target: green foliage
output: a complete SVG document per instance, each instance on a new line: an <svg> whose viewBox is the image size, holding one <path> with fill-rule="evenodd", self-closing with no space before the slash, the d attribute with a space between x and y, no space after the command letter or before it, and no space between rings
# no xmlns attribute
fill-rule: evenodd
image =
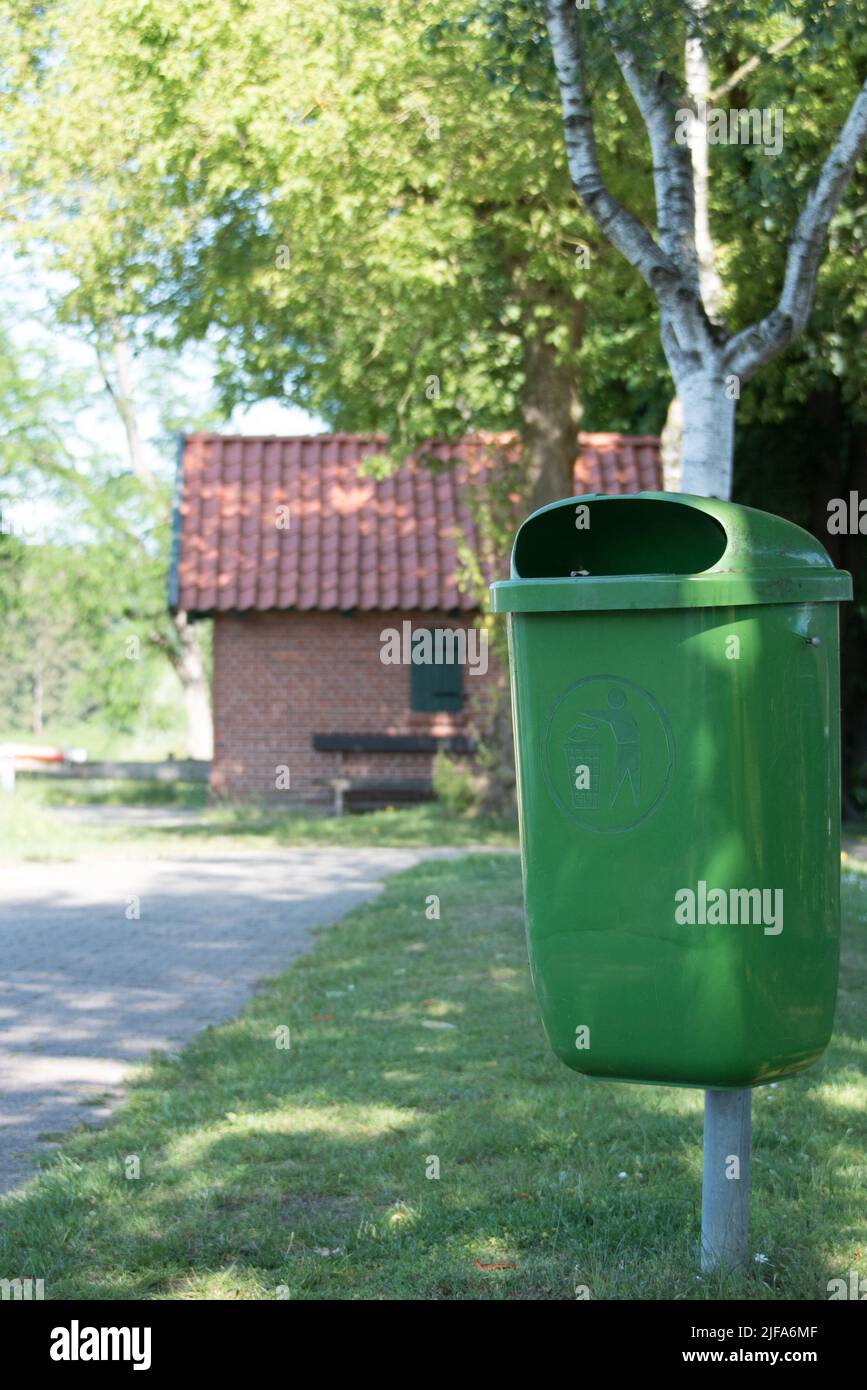
<svg viewBox="0 0 867 1390"><path fill-rule="evenodd" d="M435 795L446 811L457 816L464 816L478 804L478 792L476 782L472 772L467 766L440 750L434 757L432 765L432 779Z"/></svg>
<svg viewBox="0 0 867 1390"><path fill-rule="evenodd" d="M93 374L68 368L38 337L22 348L0 321L0 508L7 532L0 535L0 698L4 729L9 736L39 733L45 725L92 723L128 735L137 723L159 726L171 718L169 707L181 692L165 661L176 657L177 637L166 611L170 494L168 483L145 484L126 470L123 461L87 442L77 422L93 403ZM28 535L13 535L9 516L19 521L27 515L31 520ZM162 409L168 413L177 402L173 390L163 384Z"/></svg>
<svg viewBox="0 0 867 1390"><path fill-rule="evenodd" d="M361 9L345 0L282 6L275 0L185 0L78 0L23 15L12 0L0 0L10 91L5 129L21 239L72 280L58 310L74 322L121 322L164 343L208 338L218 347L224 404L281 395L322 415L334 428L389 433L395 457L425 439L520 426L526 343L540 333L575 361L589 428L656 429L663 418L667 380L649 294L578 209L566 175L559 110L539 0L435 0L423 7L401 0ZM781 282L785 239L867 67L867 23L855 6L764 1L708 7L702 29L713 81L722 85L751 58L757 62L720 100L723 105L784 108L786 146L776 159L747 144L712 149L711 216L727 287L726 314L735 330L770 308ZM775 368L786 400L798 401L830 371L863 397L864 183L857 178L836 222L808 345ZM603 169L613 192L653 225L651 171L646 138L592 6L579 16L589 44L594 104ZM681 73L686 10L681 0L621 0L607 9L621 34L640 37L639 64ZM584 305L583 341L570 348L565 323L576 299ZM590 247L590 268L576 265L577 245ZM540 284L552 291L547 310L537 302Z"/></svg>
<svg viewBox="0 0 867 1390"><path fill-rule="evenodd" d="M153 626L156 595L147 568L130 568L127 552L111 536L76 544L24 544L6 537L9 560L3 566L0 581L0 600L6 611L0 634L0 698L6 728L39 733L45 723L95 720L119 731L130 732L158 688L164 665Z"/></svg>
<svg viewBox="0 0 867 1390"><path fill-rule="evenodd" d="M630 394L642 397L645 419L662 415L664 369L654 333L650 297L593 229L573 198L562 156L559 108L548 61L539 64L538 90L510 91L491 79L489 34L456 0L394 0L362 11L348 0L285 7L274 0L186 0L76 0L22 27L7 2L6 40L12 51L11 115L6 122L14 181L24 194L19 232L26 245L42 247L52 268L72 276L73 288L59 301L62 314L76 321L116 318L162 342L208 339L217 345L224 405L274 394L321 414L334 428L388 433L394 458L425 439L519 426L527 342L540 335L583 377L589 425L632 425ZM607 153L615 186L648 207L649 162L617 106L612 107ZM583 344L571 343L569 327L576 301L586 301ZM579 266L576 248L589 247L590 268Z"/></svg>
<svg viewBox="0 0 867 1390"><path fill-rule="evenodd" d="M37 483L43 497L51 497L75 479L75 462L68 446L75 434L74 417L84 398L86 387L84 373L61 366L56 352L41 343L32 343L24 347L14 345L8 325L13 321L13 311L10 305L0 304L0 517L10 500L29 496Z"/></svg>
<svg viewBox="0 0 867 1390"><path fill-rule="evenodd" d="M719 144L710 149L710 218L726 292L723 308L728 325L735 332L772 310L782 286L787 242L807 195L867 73L867 10L844 0L734 0L724 5L708 5L699 25L713 90L708 104L728 110L766 109L783 113L784 142L781 154L770 158L757 144ZM806 337L762 372L773 385L761 396L763 416L756 416L757 395L743 401L744 424L783 418L795 406L803 407L812 391L829 389L833 378L861 415L867 408L864 320L867 309L864 247L867 240L867 171L861 161L834 222L819 278L814 312ZM578 16L585 45L600 158L607 181L623 202L653 226L654 220L632 177L627 188L616 180L617 132L624 122L635 145L646 151L646 133L615 63L599 10L592 4ZM494 86L518 94L525 87L542 95L547 52L540 0L476 0L465 12L484 27L489 39L488 72ZM606 15L615 32L634 47L638 69L652 83L667 71L673 103L683 102L683 54L688 8L683 0L608 0ZM623 344L617 360L631 366L638 343ZM631 401L642 386L632 381Z"/></svg>

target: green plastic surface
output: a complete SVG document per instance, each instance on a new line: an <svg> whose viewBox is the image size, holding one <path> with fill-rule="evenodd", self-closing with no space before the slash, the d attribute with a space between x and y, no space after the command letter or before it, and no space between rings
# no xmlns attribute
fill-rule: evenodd
<svg viewBox="0 0 867 1390"><path fill-rule="evenodd" d="M606 555L619 567L662 507L683 509L674 529L640 539L642 563L668 565L670 571L567 578L520 572L557 567L573 557L558 512L574 531L575 498L535 514L519 530L511 581L492 586L497 608L510 608L511 670L528 945L532 976L545 1032L556 1055L569 1066L594 1077L718 1088L749 1087L797 1072L819 1058L830 1038L835 1004L839 933L839 686L836 598L848 597L852 584L811 536L777 517L715 501L643 494L637 498L589 499L605 508ZM674 572L677 564L710 558L702 576ZM655 505L635 529L629 509L644 499ZM683 524L683 511L703 517L693 535Z"/></svg>

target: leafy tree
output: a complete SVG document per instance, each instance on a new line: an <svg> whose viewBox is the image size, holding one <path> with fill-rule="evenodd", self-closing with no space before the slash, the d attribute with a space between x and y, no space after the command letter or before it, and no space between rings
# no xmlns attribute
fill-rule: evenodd
<svg viewBox="0 0 867 1390"><path fill-rule="evenodd" d="M0 507L6 503L5 533L0 535L0 697L5 713L4 724L40 730L45 720L95 717L125 731L146 702L167 659L176 672L189 657L182 640L186 633L167 615L165 577L169 545L170 485L149 470L141 453L138 473L84 439L77 422L92 399L92 374L68 368L37 338L24 347L14 345L10 332L0 324ZM38 519L36 540L13 535L10 519L27 506ZM202 652L198 676L207 714L207 644L196 634L195 651ZM162 382L163 409L171 414L176 406L175 393ZM189 703L191 679L181 688Z"/></svg>
<svg viewBox="0 0 867 1390"><path fill-rule="evenodd" d="M567 159L574 188L602 230L653 291L659 306L662 345L683 404L683 486L689 491L729 495L736 405L741 385L798 338L809 319L827 231L867 141L867 87L862 70L867 60L867 26L851 7L835 4L745 4L712 10L704 0L597 0L593 14L579 12L570 0L544 0L544 18L561 94ZM725 135L721 149L736 151L741 193L760 198L766 228L785 245L785 267L777 299L759 317L732 332L724 320L726 297L710 232L707 145L712 133ZM810 118L814 102L796 86L787 95L785 113L795 131L780 176L773 171L784 145L773 110L770 133L747 115L749 131L722 108L707 108L714 60L724 69L735 42L752 45L755 52L732 73L730 87L755 75L767 94L773 87L754 49L776 24L781 29L776 48L790 62L832 61L838 81L829 98L819 140ZM589 84L593 54L601 51L616 63L653 154L656 224L653 230L618 198L603 174L597 147L597 109ZM838 134L830 142L825 135L830 112ZM749 164L739 156L748 148Z"/></svg>
<svg viewBox="0 0 867 1390"><path fill-rule="evenodd" d="M145 699L152 670L126 655L133 648L127 636L125 649L122 615L97 604L104 595L102 587L94 583L95 576L105 575L104 558L92 547L25 543L7 537L17 552L17 582L8 600L0 642L0 701L4 710L4 728L27 728L40 735L46 723L84 721L96 716L114 728L128 728Z"/></svg>
<svg viewBox="0 0 867 1390"><path fill-rule="evenodd" d="M431 438L517 428L524 441L524 488L533 505L569 493L577 424L649 427L661 419L663 362L653 337L649 298L576 206L563 163L552 158L559 121L550 63L539 63L533 86L517 96L492 79L485 26L466 21L458 0L393 0L367 9L342 0L285 7L270 1L73 0L26 22L9 6L5 46L13 53L8 143L14 187L26 197L18 206L19 231L29 246L47 248L51 265L72 278L59 310L76 322L120 325L131 340L143 325L155 340L216 342L220 357L219 381L226 405L267 396L287 397L322 415L335 428L387 433L392 461ZM627 124L612 110L611 150L616 182L626 190L636 175L636 150Z"/></svg>
<svg viewBox="0 0 867 1390"><path fill-rule="evenodd" d="M15 347L5 321L8 311L0 319L0 518L5 504L25 496L38 483L44 495L51 496L70 484L76 478L75 463L69 444L74 432L75 413L83 398L84 380L80 373L61 368L55 353L42 345L32 344L26 351Z"/></svg>

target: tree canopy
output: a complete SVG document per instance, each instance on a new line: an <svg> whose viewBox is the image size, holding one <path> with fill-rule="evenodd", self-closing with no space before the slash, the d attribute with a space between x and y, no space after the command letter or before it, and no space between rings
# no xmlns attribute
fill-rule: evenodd
<svg viewBox="0 0 867 1390"><path fill-rule="evenodd" d="M15 44L12 114L7 121L15 185L27 194L18 217L21 235L75 282L60 306L64 315L98 321L117 318L158 340L215 342L224 403L287 395L341 429L387 432L397 454L427 438L522 426L531 343L540 339L575 381L590 427L659 425L664 397L662 358L653 340L650 298L600 238L574 200L560 150L556 93L549 67L540 67L540 89L519 93L494 80L486 26L452 0L422 6L399 0L365 8L340 0L286 7L267 1L71 0L24 29L7 22L7 39ZM612 107L608 157L612 178L647 205L649 156L635 147L625 115Z"/></svg>

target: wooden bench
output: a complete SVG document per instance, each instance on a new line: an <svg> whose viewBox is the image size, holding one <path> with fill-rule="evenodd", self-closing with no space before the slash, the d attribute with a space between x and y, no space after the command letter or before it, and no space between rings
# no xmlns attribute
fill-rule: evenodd
<svg viewBox="0 0 867 1390"><path fill-rule="evenodd" d="M312 744L315 751L340 754L340 770L337 777L328 780L334 794L334 814L340 817L346 809L365 810L374 809L385 804L413 804L434 798L431 778L348 777L342 771L345 754L357 753L381 753L434 754L439 750L464 755L472 754L475 745L472 740L463 735L440 737L433 735L401 735L333 733L313 735Z"/></svg>
<svg viewBox="0 0 867 1390"><path fill-rule="evenodd" d="M404 804L416 804L434 799L433 785L430 779L366 777L358 778L337 777L329 781L334 794L334 814L341 817L347 809L360 811L379 809L387 805Z"/></svg>

